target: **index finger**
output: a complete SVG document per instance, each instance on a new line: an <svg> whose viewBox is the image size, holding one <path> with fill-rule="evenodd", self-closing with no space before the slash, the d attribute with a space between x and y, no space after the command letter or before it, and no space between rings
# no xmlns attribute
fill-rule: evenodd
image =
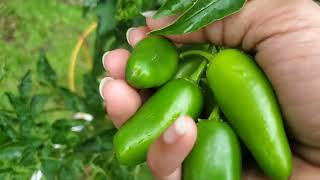
<svg viewBox="0 0 320 180"><path fill-rule="evenodd" d="M126 37L129 44L133 47L140 41L145 38L150 30L148 27L142 26L140 27L135 27L128 29L127 34L126 32Z"/></svg>

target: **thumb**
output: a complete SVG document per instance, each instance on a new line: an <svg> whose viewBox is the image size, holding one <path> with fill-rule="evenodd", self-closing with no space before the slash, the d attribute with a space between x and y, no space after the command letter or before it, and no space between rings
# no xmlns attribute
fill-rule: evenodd
<svg viewBox="0 0 320 180"><path fill-rule="evenodd" d="M184 160L190 152L196 140L197 132L196 125L194 120L187 116L183 116L178 118L173 125L168 128L161 137L154 142L150 147L148 153L147 160L149 167L157 179L166 180L179 180L180 178L181 165Z"/></svg>

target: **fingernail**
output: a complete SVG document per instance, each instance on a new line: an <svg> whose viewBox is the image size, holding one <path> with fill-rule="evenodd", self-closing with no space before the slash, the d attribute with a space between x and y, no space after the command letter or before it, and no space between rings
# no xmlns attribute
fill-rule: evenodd
<svg viewBox="0 0 320 180"><path fill-rule="evenodd" d="M106 68L105 64L105 60L106 56L111 52L109 51L108 51L104 53L102 59L102 63L104 68Z"/></svg>
<svg viewBox="0 0 320 180"><path fill-rule="evenodd" d="M128 43L130 44L129 35L131 31L135 29L134 27L130 28L129 28L126 33L126 38Z"/></svg>
<svg viewBox="0 0 320 180"><path fill-rule="evenodd" d="M179 138L180 137L184 135L187 131L187 126L185 120L184 121L185 117L183 116L177 119L172 126L167 129L163 135L163 139L165 143L170 144L172 144L176 142Z"/></svg>
<svg viewBox="0 0 320 180"><path fill-rule="evenodd" d="M175 125L175 129L177 134L180 136L184 135L186 133L187 129L186 120L185 122L185 117L181 117L177 119L174 125Z"/></svg>
<svg viewBox="0 0 320 180"><path fill-rule="evenodd" d="M141 15L147 18L150 17L151 17L158 11L152 10L150 11L142 12Z"/></svg>
<svg viewBox="0 0 320 180"><path fill-rule="evenodd" d="M103 99L105 99L103 95L103 89L107 82L112 81L110 80L114 80L110 77L106 77L100 81L99 90L100 94Z"/></svg>

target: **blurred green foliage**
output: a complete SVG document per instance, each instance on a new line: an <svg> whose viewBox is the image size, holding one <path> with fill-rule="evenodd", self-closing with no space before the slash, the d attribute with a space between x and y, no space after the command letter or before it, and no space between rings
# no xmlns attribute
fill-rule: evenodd
<svg viewBox="0 0 320 180"><path fill-rule="evenodd" d="M139 12L152 8L158 7L160 1L152 0L84 0L84 6L77 0L30 0L21 2L20 0L0 0L0 145L0 179L28 179L41 175L43 179L88 179L143 180L152 179L151 174L145 164L133 167L120 166L115 158L112 148L112 142L113 136L116 131L106 117L102 101L98 91L99 79L105 75L101 63L102 53L107 50L122 47L130 49L125 38L126 31L130 26L143 25L144 21ZM76 80L77 92L72 92L67 88L69 59L72 51L79 37L87 27L95 21L99 21L97 31L86 42L92 55L93 63L92 69L84 60L84 56L80 56L76 68Z"/></svg>
<svg viewBox="0 0 320 180"><path fill-rule="evenodd" d="M4 95L4 91L16 91L15 87L18 85L20 77L29 69L34 71L38 57L39 50L45 50L53 67L57 72L58 79L61 84L67 85L67 69L71 52L78 38L86 27L95 20L91 15L86 18L82 18L82 8L80 3L74 3L70 4L64 2L71 2L73 1L51 0L46 1L40 0L30 0L26 1L14 0L0 0L0 47L1 51L0 56L0 109L6 108L10 108L7 99ZM76 76L77 83L81 83L82 70L87 70L86 63L80 55Z"/></svg>

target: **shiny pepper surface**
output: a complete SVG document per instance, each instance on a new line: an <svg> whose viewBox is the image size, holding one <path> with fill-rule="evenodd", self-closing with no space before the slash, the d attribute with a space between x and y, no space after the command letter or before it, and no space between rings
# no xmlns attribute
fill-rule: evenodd
<svg viewBox="0 0 320 180"><path fill-rule="evenodd" d="M197 125L198 131L197 140L191 152L186 159L183 164L183 180L240 180L242 168L241 167L241 149L236 135L228 124L224 122L219 119L210 119L208 120L201 120Z"/></svg>
<svg viewBox="0 0 320 180"><path fill-rule="evenodd" d="M193 118L197 118L201 112L203 104L203 98L199 85L193 81L185 79L176 79L169 82L158 90L128 121L124 126L119 129L114 138L114 147L117 158L121 164L134 165L141 163L145 161L148 148L179 116L187 115Z"/></svg>
<svg viewBox="0 0 320 180"><path fill-rule="evenodd" d="M135 47L132 52L127 64L126 69L126 79L129 84L134 87L140 89L159 87L166 83L173 77L177 70L178 64L178 54L174 45L168 40L162 37L158 36L149 36L140 41Z"/></svg>
<svg viewBox="0 0 320 180"><path fill-rule="evenodd" d="M240 51L233 49L220 51L212 60L207 70L207 77L210 88L213 90L214 96L218 104L233 128L252 154L257 162L265 173L274 179L283 180L288 179L292 171L292 156L284 128L281 114L279 106L271 85L264 74L251 58Z"/></svg>

